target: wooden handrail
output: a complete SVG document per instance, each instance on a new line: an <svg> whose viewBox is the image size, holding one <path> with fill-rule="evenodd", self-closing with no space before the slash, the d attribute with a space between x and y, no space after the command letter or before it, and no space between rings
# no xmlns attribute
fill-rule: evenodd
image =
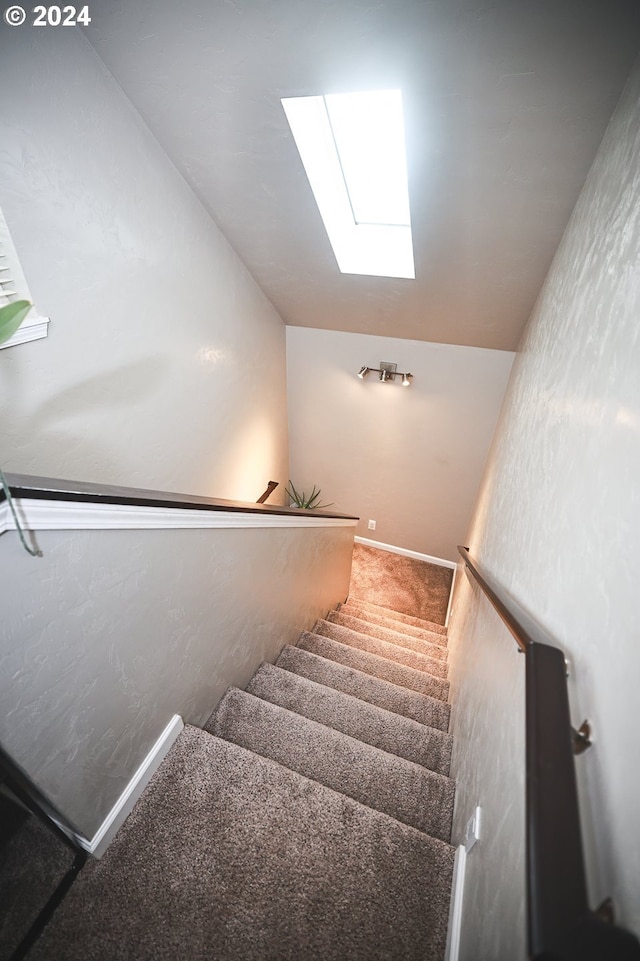
<svg viewBox="0 0 640 961"><path fill-rule="evenodd" d="M526 657L526 826L528 933L529 957L535 961L636 961L640 958L640 944L634 935L604 920L588 907L586 877L580 827L579 807L569 706L565 656L552 639L531 617L470 555L468 548L457 547L466 569L475 579L511 632Z"/></svg>
<svg viewBox="0 0 640 961"><path fill-rule="evenodd" d="M261 504L265 502L273 491L279 486L279 482L270 480L267 487L261 496L257 499L256 503Z"/></svg>

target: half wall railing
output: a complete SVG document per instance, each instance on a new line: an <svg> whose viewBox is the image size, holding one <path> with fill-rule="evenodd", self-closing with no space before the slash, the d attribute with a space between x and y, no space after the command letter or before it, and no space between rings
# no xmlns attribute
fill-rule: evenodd
<svg viewBox="0 0 640 961"><path fill-rule="evenodd" d="M4 476L10 497L0 487L0 534L22 528L26 539L37 549L37 531L104 530L195 528L330 527L355 527L358 518L330 511L302 511L292 508L264 504L266 499L279 484L272 480L257 502L245 502L192 495L13 474ZM0 744L0 786L35 816L63 843L73 852L73 863L11 957L11 961L18 961L27 955L93 850L91 842L32 779L4 746Z"/></svg>

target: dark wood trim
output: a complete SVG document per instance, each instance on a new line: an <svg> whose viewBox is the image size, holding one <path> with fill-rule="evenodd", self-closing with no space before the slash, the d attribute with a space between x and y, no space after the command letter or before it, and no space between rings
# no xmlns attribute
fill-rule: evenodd
<svg viewBox="0 0 640 961"><path fill-rule="evenodd" d="M526 650L526 799L529 942L532 957L537 957L553 946L560 945L566 931L579 924L589 912L580 824L578 796L571 736L571 726L564 654L556 647L532 641Z"/></svg>
<svg viewBox="0 0 640 961"><path fill-rule="evenodd" d="M71 502L83 502L208 511L300 516L300 511L296 508L221 499L188 494L64 480L52 478L9 473L4 473L12 495L17 498L39 500L57 500ZM305 511L306 515L328 518L359 520L355 516L329 511ZM3 491L0 491L0 504L6 499Z"/></svg>
<svg viewBox="0 0 640 961"><path fill-rule="evenodd" d="M472 575L507 626L525 655L526 691L526 820L528 935L529 956L536 961L615 961L640 959L640 944L635 936L612 924L604 924L588 907L586 877L580 826L579 802L575 772L565 656L552 639L518 603L471 556L467 547L458 547L466 569Z"/></svg>
<svg viewBox="0 0 640 961"><path fill-rule="evenodd" d="M265 503L265 502L274 490L279 486L279 482L271 480L268 483L267 487L263 493L258 499L257 497L256 503L261 504Z"/></svg>

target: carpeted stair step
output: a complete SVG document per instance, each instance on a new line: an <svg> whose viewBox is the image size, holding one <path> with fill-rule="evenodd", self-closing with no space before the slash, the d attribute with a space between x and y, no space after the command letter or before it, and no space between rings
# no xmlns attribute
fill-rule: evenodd
<svg viewBox="0 0 640 961"><path fill-rule="evenodd" d="M368 610L355 604L341 604L337 609L339 613L406 634L425 640L432 644L436 644L446 647L447 641L447 635L444 629L437 631L414 626L388 616L383 615L377 612Z"/></svg>
<svg viewBox="0 0 640 961"><path fill-rule="evenodd" d="M454 848L270 761L195 728L185 728L103 858L88 863L29 956L29 961L129 961L206 961L364 961L399 958L409 961L440 961L444 957Z"/></svg>
<svg viewBox="0 0 640 961"><path fill-rule="evenodd" d="M350 596L347 602L349 606L354 605L361 609L376 613L400 622L430 631L446 635L447 629L444 625L428 620L403 613L365 600Z"/></svg>
<svg viewBox="0 0 640 961"><path fill-rule="evenodd" d="M329 637L309 632L302 632L298 641L299 647L328 659L336 661L347 666L417 692L446 701L448 696L449 684L446 680L409 667L381 656L339 642Z"/></svg>
<svg viewBox="0 0 640 961"><path fill-rule="evenodd" d="M246 692L329 727L392 754L444 775L449 775L452 741L451 735L367 703L354 697L287 671L268 663L263 663L256 672L246 688Z"/></svg>
<svg viewBox="0 0 640 961"><path fill-rule="evenodd" d="M330 611L326 619L332 623L338 624L356 631L420 653L436 660L447 660L447 647L440 642L441 635L431 635L432 641L414 636L408 633L392 629L345 613L341 611Z"/></svg>
<svg viewBox="0 0 640 961"><path fill-rule="evenodd" d="M386 710L443 731L449 731L450 706L444 701L417 692L327 658L298 647L287 645L283 649L276 663L278 667L323 685L345 693Z"/></svg>
<svg viewBox="0 0 640 961"><path fill-rule="evenodd" d="M326 620L318 620L312 629L314 633L331 638L343 644L357 648L440 678L447 678L447 665L445 661L432 658L420 653L387 641L354 630Z"/></svg>
<svg viewBox="0 0 640 961"><path fill-rule="evenodd" d="M290 711L235 688L231 688L225 693L206 728L216 735L273 760L296 772L443 841L450 841L454 796L454 782L449 778L431 771Z"/></svg>

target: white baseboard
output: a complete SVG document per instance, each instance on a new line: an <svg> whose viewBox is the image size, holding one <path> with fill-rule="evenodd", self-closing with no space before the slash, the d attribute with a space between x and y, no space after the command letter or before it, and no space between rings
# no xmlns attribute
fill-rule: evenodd
<svg viewBox="0 0 640 961"><path fill-rule="evenodd" d="M455 854L452 887L449 918L447 940L445 955L445 961L458 961L460 946L464 886L467 852L464 845L459 845Z"/></svg>
<svg viewBox="0 0 640 961"><path fill-rule="evenodd" d="M449 597L446 615L444 624L448 627L451 613L453 599L456 580L458 569L457 564L455 568L454 568Z"/></svg>
<svg viewBox="0 0 640 961"><path fill-rule="evenodd" d="M96 858L101 858L110 843L143 792L158 767L185 726L182 719L178 714L174 715L156 741L107 816L92 838L86 840L85 849Z"/></svg>
<svg viewBox="0 0 640 961"><path fill-rule="evenodd" d="M445 567L456 570L456 563L451 561L407 549L386 544L358 536L354 536L354 541L359 544L394 553L430 563L436 565Z"/></svg>

